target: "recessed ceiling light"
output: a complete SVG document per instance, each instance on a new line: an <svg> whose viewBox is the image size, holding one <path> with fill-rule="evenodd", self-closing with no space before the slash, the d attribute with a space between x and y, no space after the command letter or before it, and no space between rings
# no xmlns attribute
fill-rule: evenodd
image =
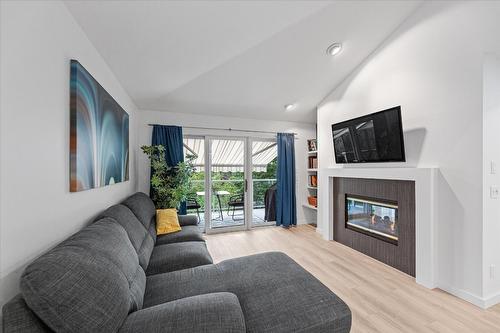
<svg viewBox="0 0 500 333"><path fill-rule="evenodd" d="M331 45L326 49L326 53L329 55L334 56L341 52L342 48L342 44L340 43L335 43Z"/></svg>
<svg viewBox="0 0 500 333"><path fill-rule="evenodd" d="M288 111L292 111L294 108L295 110L296 104L288 104L284 106L285 110Z"/></svg>

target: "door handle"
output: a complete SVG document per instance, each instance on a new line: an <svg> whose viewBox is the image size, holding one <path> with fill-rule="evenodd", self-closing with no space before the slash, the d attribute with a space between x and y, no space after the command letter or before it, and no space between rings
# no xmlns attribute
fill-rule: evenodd
<svg viewBox="0 0 500 333"><path fill-rule="evenodd" d="M244 192L246 193L248 189L248 182L245 178L244 187Z"/></svg>

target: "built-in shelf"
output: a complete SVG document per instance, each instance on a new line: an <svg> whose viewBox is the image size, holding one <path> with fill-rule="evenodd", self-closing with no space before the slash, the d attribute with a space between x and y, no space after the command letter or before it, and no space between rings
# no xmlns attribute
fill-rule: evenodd
<svg viewBox="0 0 500 333"><path fill-rule="evenodd" d="M311 148L317 148L316 142L313 147L310 146L310 141L316 141L317 139L312 139L307 141L308 145L307 144L308 152L306 157L307 163L307 183L306 190L308 198L303 204L303 208L304 207L310 210L314 214L309 214L308 218L312 221L316 220L314 216L318 211L317 206L310 205L310 202L317 203L317 186L312 186L312 184L317 184L317 178L318 168L317 170L318 154L317 150L308 150Z"/></svg>
<svg viewBox="0 0 500 333"><path fill-rule="evenodd" d="M304 207L311 209L316 211L317 209L317 207L304 203L303 206Z"/></svg>

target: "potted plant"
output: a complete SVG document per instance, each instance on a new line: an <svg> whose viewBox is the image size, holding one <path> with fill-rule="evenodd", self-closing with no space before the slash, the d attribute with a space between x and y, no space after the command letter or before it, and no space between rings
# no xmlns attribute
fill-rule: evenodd
<svg viewBox="0 0 500 333"><path fill-rule="evenodd" d="M151 162L152 173L151 180L151 184L152 190L151 197L157 209L166 209L173 208L178 209L181 202L185 201L190 189L190 181L194 168L192 163L194 156L188 155L185 162L181 162L174 166L168 166L165 159L165 149L164 145L147 146L145 145L140 147L148 157Z"/></svg>

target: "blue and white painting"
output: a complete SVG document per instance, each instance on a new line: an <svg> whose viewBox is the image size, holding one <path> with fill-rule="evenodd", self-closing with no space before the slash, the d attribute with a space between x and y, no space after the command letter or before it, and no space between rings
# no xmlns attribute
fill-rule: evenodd
<svg viewBox="0 0 500 333"><path fill-rule="evenodd" d="M129 180L129 116L109 94L85 69L77 60L71 60L70 69L70 183L70 191L74 192L86 190Z"/></svg>

